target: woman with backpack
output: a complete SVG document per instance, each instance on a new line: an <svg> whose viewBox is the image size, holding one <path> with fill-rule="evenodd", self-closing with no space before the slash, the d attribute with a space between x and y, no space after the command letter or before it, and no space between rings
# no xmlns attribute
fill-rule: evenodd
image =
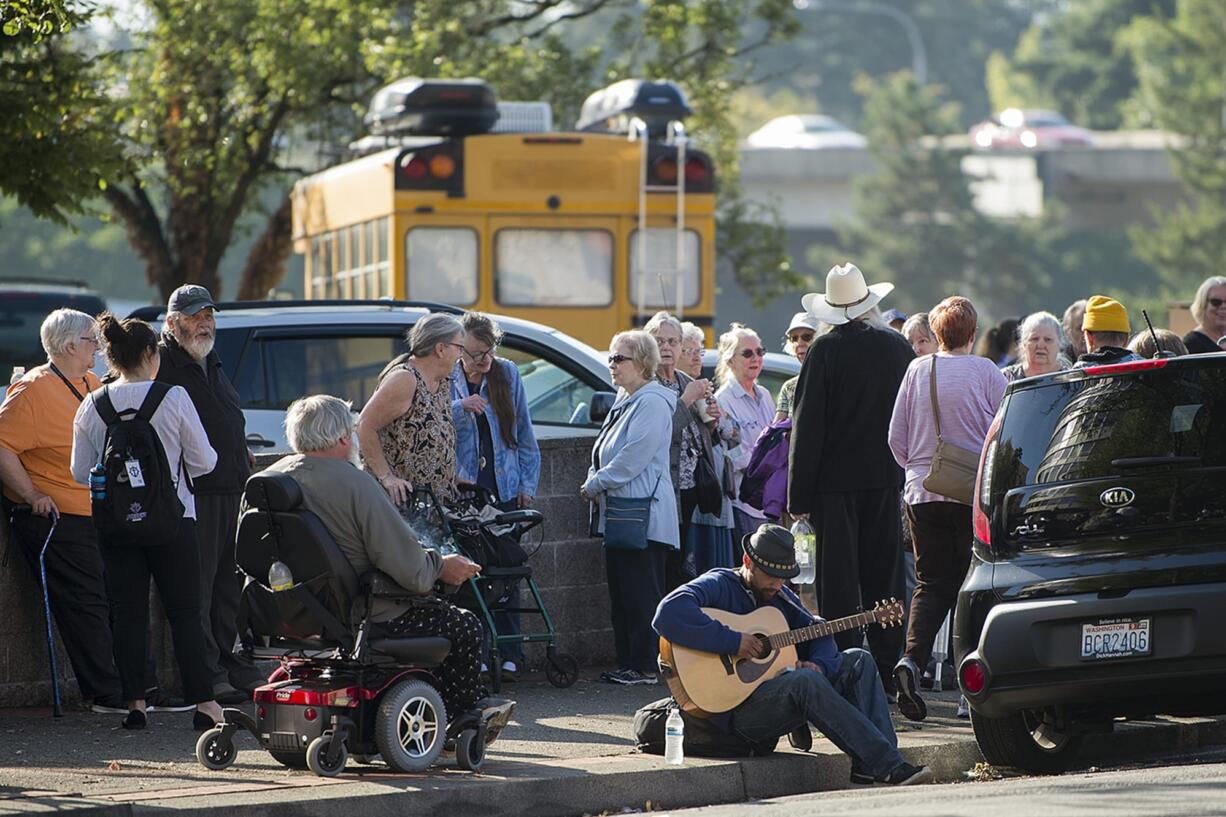
<svg viewBox="0 0 1226 817"><path fill-rule="evenodd" d="M91 487L93 524L97 527L113 624L114 658L129 711L121 724L126 730L146 727L145 680L150 576L157 586L172 633L186 700L197 705L192 725L198 730L210 729L223 715L215 700L200 609L199 562L191 479L210 472L218 460L185 389L154 382L160 363L157 334L147 323L134 319L120 320L105 312L97 319L106 358L118 380L88 394L74 417L71 468L74 481Z"/></svg>

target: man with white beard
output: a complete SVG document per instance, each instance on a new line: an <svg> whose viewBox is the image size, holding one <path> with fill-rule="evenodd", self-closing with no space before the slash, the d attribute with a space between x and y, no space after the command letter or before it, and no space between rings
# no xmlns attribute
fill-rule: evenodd
<svg viewBox="0 0 1226 817"><path fill-rule="evenodd" d="M193 403L218 458L216 469L194 482L201 565L201 608L216 700L224 704L251 701L250 691L265 681L252 664L233 654L237 625L237 606L242 584L234 562L235 539L241 495L255 460L246 446L244 417L237 392L226 375L214 347L216 329L214 315L216 307L207 288L190 284L179 287L170 296L160 344L161 360L157 380L184 387Z"/></svg>

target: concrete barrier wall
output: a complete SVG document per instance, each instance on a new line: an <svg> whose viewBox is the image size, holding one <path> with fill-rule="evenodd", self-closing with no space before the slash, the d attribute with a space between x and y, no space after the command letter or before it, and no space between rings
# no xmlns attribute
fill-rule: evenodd
<svg viewBox="0 0 1226 817"><path fill-rule="evenodd" d="M578 497L578 488L587 474L592 438L542 440L542 473L536 506L545 514L544 540L529 562L556 630L558 650L574 656L582 666L613 664L613 650L603 553L598 539L589 538L587 504ZM0 553L9 552L7 562L0 567L0 707L48 705L52 698L40 589L19 548L8 549L7 519L0 522ZM156 601L152 604L152 646L159 659L159 670L165 685L173 687L175 674L169 632ZM62 691L67 701L74 702L80 698L66 654L60 646L56 652ZM532 644L527 651L530 665L539 666L543 658L543 648ZM541 630L539 617L523 617L525 631ZM539 539L539 529L529 534L525 543L530 553Z"/></svg>

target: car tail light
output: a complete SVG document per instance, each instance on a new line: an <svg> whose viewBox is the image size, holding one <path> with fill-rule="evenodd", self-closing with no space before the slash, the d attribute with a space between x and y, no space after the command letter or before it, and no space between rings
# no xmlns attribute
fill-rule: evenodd
<svg viewBox="0 0 1226 817"><path fill-rule="evenodd" d="M1085 367L1083 371L1088 375L1104 375L1120 373L1160 369L1166 366L1171 358L1158 358L1152 359L1105 365Z"/></svg>
<svg viewBox="0 0 1226 817"><path fill-rule="evenodd" d="M986 545L991 545L991 524L987 509L990 503L991 489L991 477L986 473L989 462L989 452L993 446L1003 418L1003 412L998 411L990 426L981 454L972 501L972 520L974 537Z"/></svg>
<svg viewBox="0 0 1226 817"><path fill-rule="evenodd" d="M960 670L960 680L963 691L970 695L978 695L986 688L987 682L986 668L980 660L972 658L963 663Z"/></svg>
<svg viewBox="0 0 1226 817"><path fill-rule="evenodd" d="M266 708L260 705L257 709L257 718L262 719L266 718Z"/></svg>
<svg viewBox="0 0 1226 817"><path fill-rule="evenodd" d="M315 721L318 715L317 710L311 707L307 707L303 712L303 716L305 720L310 721Z"/></svg>

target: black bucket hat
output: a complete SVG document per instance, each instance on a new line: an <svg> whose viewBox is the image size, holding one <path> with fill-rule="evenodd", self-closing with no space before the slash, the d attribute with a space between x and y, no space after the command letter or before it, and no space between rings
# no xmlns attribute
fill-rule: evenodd
<svg viewBox="0 0 1226 817"><path fill-rule="evenodd" d="M744 537L742 543L745 552L756 566L767 574L778 578L791 579L797 576L800 570L795 558L795 547L794 536L785 528L770 523L759 526L758 530Z"/></svg>

